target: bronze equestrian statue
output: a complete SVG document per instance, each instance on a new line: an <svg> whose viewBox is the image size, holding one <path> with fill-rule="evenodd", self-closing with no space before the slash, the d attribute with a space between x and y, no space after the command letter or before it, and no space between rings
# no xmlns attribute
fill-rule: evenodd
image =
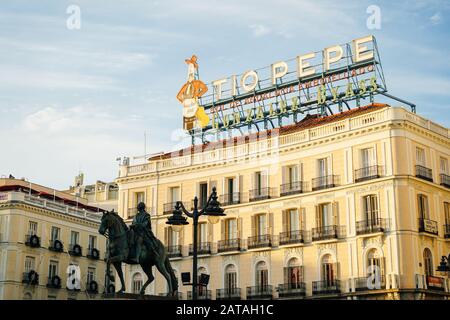
<svg viewBox="0 0 450 320"><path fill-rule="evenodd" d="M144 294L146 288L154 279L152 272L152 266L156 266L158 270L166 279L168 286L168 295L172 296L176 296L178 288L178 282L170 263L165 247L154 235L151 229L151 220L150 215L145 210L145 204L142 202L137 205L138 212L134 219L129 229L121 217L113 210L110 212L105 212L102 217L99 229L99 233L105 236L109 239L106 274L109 278L110 263L114 265L121 283L121 289L117 292L122 294L125 290L125 285L121 265L123 262L131 265L139 264L148 278L140 290L140 294Z"/></svg>

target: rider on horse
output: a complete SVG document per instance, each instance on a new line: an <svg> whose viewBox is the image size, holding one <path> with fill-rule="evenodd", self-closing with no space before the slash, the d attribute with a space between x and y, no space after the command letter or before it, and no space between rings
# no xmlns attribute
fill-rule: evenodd
<svg viewBox="0 0 450 320"><path fill-rule="evenodd" d="M158 253L156 239L151 229L151 218L150 214L145 211L145 203L140 202L137 207L138 213L134 218L129 232L130 248L130 253L129 260L134 263L139 263L139 258L141 254L142 250L142 245L145 245L147 249L151 252L157 257L160 255Z"/></svg>

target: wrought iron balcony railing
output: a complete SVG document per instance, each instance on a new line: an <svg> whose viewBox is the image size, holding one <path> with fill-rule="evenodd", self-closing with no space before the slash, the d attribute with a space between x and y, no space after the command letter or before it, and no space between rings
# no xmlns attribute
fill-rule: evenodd
<svg viewBox="0 0 450 320"><path fill-rule="evenodd" d="M341 285L340 280L328 280L324 281L313 281L312 284L312 294L314 295L329 294L339 294L341 291Z"/></svg>
<svg viewBox="0 0 450 320"><path fill-rule="evenodd" d="M201 255L202 254L211 254L211 242L199 242L197 248L197 253ZM189 255L193 255L193 244L190 244L189 247Z"/></svg>
<svg viewBox="0 0 450 320"><path fill-rule="evenodd" d="M33 234L27 234L25 240L25 245L36 248L40 247L40 241L41 241L40 237L37 236Z"/></svg>
<svg viewBox="0 0 450 320"><path fill-rule="evenodd" d="M444 227L444 238L449 239L450 237L450 224L446 224L442 227Z"/></svg>
<svg viewBox="0 0 450 320"><path fill-rule="evenodd" d="M326 175L328 176L324 176L312 179L312 191L314 191L331 188L339 186L339 180L340 180L338 175Z"/></svg>
<svg viewBox="0 0 450 320"><path fill-rule="evenodd" d="M241 288L238 288L232 287L230 288L216 289L216 299L219 300L240 300L241 298Z"/></svg>
<svg viewBox="0 0 450 320"><path fill-rule="evenodd" d="M257 299L271 299L273 296L273 289L272 285L264 285L260 286L253 286L247 287L247 298L248 300Z"/></svg>
<svg viewBox="0 0 450 320"><path fill-rule="evenodd" d="M249 200L250 202L264 200L274 198L276 197L276 188L261 188L259 189L254 189L249 191Z"/></svg>
<svg viewBox="0 0 450 320"><path fill-rule="evenodd" d="M279 284L278 288L279 296L280 298L297 297L304 297L306 293L306 286L304 282L296 282L294 283L289 283Z"/></svg>
<svg viewBox="0 0 450 320"><path fill-rule="evenodd" d="M372 220L372 219L360 221L356 222L356 235L375 233L380 232L384 232L389 227L388 223L388 219L378 218Z"/></svg>
<svg viewBox="0 0 450 320"><path fill-rule="evenodd" d="M432 171L432 169L420 165L416 165L415 168L415 175L418 179L419 178L432 182L433 182Z"/></svg>
<svg viewBox="0 0 450 320"><path fill-rule="evenodd" d="M386 284L385 277L386 276L382 275L378 277L379 278L370 276L366 277L363 277L355 278L355 291L362 291L377 290L386 289Z"/></svg>
<svg viewBox="0 0 450 320"><path fill-rule="evenodd" d="M86 257L90 259L96 260L100 259L100 251L97 249L96 248L92 248L88 247L87 253Z"/></svg>
<svg viewBox="0 0 450 320"><path fill-rule="evenodd" d="M240 251L241 247L241 239L239 238L235 238L237 239L232 239L220 240L218 243L218 252L219 252Z"/></svg>
<svg viewBox="0 0 450 320"><path fill-rule="evenodd" d="M284 245L302 243L304 242L304 231L302 230L292 230L294 231L289 231L280 233L279 236L279 243L280 245Z"/></svg>
<svg viewBox="0 0 450 320"><path fill-rule="evenodd" d="M233 193L224 194L219 197L219 201L222 206L226 206L233 205L241 203L241 193L237 192Z"/></svg>
<svg viewBox="0 0 450 320"><path fill-rule="evenodd" d="M23 272L22 278L22 282L31 285L38 285L39 283L39 274L33 270L31 270L27 272Z"/></svg>
<svg viewBox="0 0 450 320"><path fill-rule="evenodd" d="M177 202L171 202L163 204L163 214L171 214L173 211L175 207L176 203Z"/></svg>
<svg viewBox="0 0 450 320"><path fill-rule="evenodd" d="M302 181L296 181L292 182L280 185L280 196L285 196L307 192L307 183Z"/></svg>
<svg viewBox="0 0 450 320"><path fill-rule="evenodd" d="M197 296L198 300L211 300L211 290L207 290L202 287L199 287L197 292ZM192 300L192 291L187 291L187 300Z"/></svg>
<svg viewBox="0 0 450 320"><path fill-rule="evenodd" d="M373 165L375 166L370 166L362 168L355 170L355 183L364 181L378 178L382 176L382 167L377 165Z"/></svg>
<svg viewBox="0 0 450 320"><path fill-rule="evenodd" d="M450 188L450 175L444 174L440 174L440 184L445 187Z"/></svg>
<svg viewBox="0 0 450 320"><path fill-rule="evenodd" d="M80 245L76 244L69 244L69 248L68 253L73 256L82 256L82 247Z"/></svg>
<svg viewBox="0 0 450 320"><path fill-rule="evenodd" d="M438 226L437 222L432 220L421 218L418 219L419 227L419 232L423 232L435 235L438 235Z"/></svg>
<svg viewBox="0 0 450 320"><path fill-rule="evenodd" d="M166 247L167 251L167 254L169 258L182 257L182 246L180 245L171 245L173 246L168 246Z"/></svg>
<svg viewBox="0 0 450 320"><path fill-rule="evenodd" d="M61 241L57 239L53 240L51 240L49 241L49 245L48 249L51 251L58 252L63 252L63 245Z"/></svg>
<svg viewBox="0 0 450 320"><path fill-rule="evenodd" d="M272 246L272 236L269 234L265 234L263 235L248 237L247 244L248 249L253 249L257 248L270 247Z"/></svg>
<svg viewBox="0 0 450 320"><path fill-rule="evenodd" d="M332 239L337 239L344 235L344 227L336 225L329 225L331 226L326 226L314 228L312 230L312 241L316 241Z"/></svg>

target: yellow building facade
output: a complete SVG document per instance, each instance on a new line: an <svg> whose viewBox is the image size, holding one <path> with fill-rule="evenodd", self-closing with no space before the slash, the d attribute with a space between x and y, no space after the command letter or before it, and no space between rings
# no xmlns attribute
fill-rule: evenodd
<svg viewBox="0 0 450 320"><path fill-rule="evenodd" d="M166 223L177 200L191 210L193 197L198 196L200 205L205 203L214 186L218 189L219 200L227 215L212 225L205 216L200 218L199 235L199 272L211 275L208 287L201 290L200 299L295 299L299 298L380 299L448 299L450 295L449 277L435 272L442 256L450 253L450 139L449 130L401 107L374 104L325 117L307 116L299 123L251 135L198 146L154 157L142 165L122 165L116 181L119 187L118 212L129 221L133 217L137 203L143 200L152 216L153 233L166 244L176 275L192 271L192 221L178 234ZM139 267L124 266L127 290L138 291L145 277ZM166 292L165 280L156 272L156 278L147 293L158 294ZM180 285L179 291L184 299L191 298L190 287Z"/></svg>
<svg viewBox="0 0 450 320"><path fill-rule="evenodd" d="M72 195L22 180L12 179L0 179L0 300L7 299L35 299L39 300L56 299L100 299L104 289L104 285L106 239L98 234L98 229L102 213L96 208L88 205L86 200L78 198ZM67 285L68 265L78 266L80 271L80 289Z"/></svg>

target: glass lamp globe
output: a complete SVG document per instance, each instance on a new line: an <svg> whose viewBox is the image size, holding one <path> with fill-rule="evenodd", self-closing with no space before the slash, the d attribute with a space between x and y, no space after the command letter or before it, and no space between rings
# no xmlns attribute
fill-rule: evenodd
<svg viewBox="0 0 450 320"><path fill-rule="evenodd" d="M183 227L183 225L181 224L177 225L171 225L172 230L175 232L177 232L177 233L182 231Z"/></svg>
<svg viewBox="0 0 450 320"><path fill-rule="evenodd" d="M217 224L220 220L220 216L208 215L208 219L209 223L213 224Z"/></svg>

